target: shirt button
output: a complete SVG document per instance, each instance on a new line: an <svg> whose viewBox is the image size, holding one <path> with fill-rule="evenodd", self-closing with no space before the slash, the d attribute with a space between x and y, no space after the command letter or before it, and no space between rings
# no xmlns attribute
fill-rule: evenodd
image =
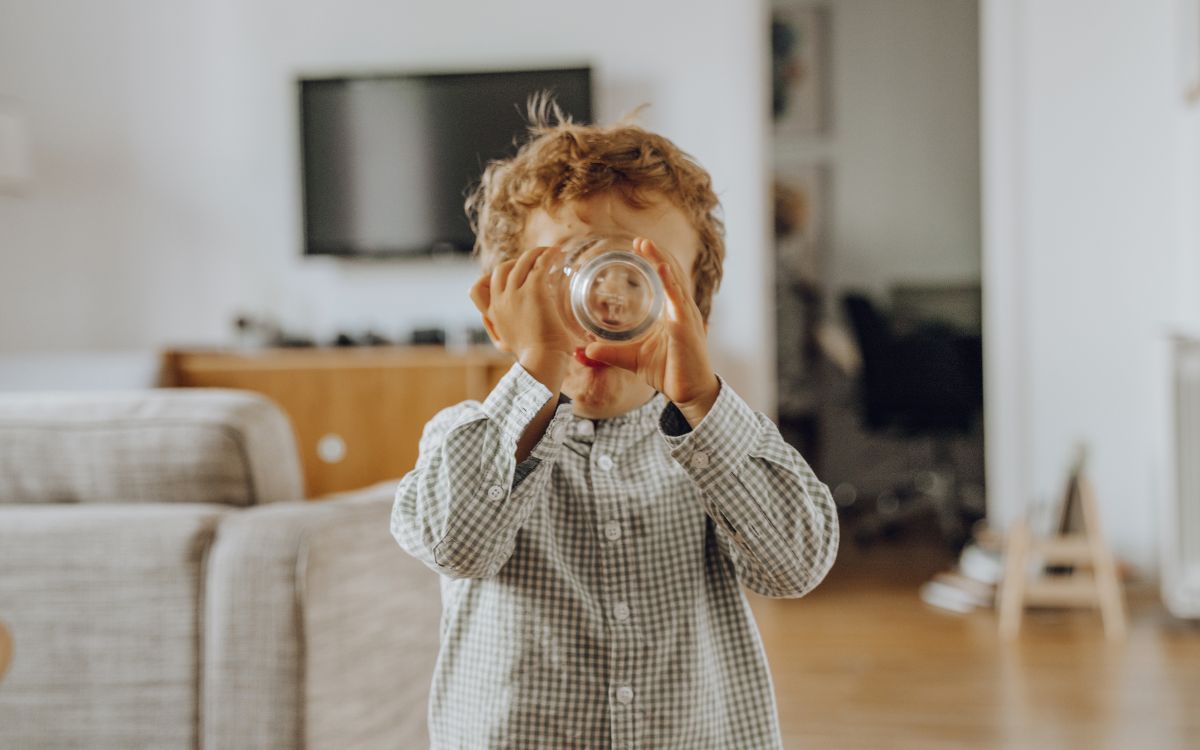
<svg viewBox="0 0 1200 750"><path fill-rule="evenodd" d="M600 469L607 472L613 469L614 463L613 459L607 455L600 455L597 462Z"/></svg>
<svg viewBox="0 0 1200 750"><path fill-rule="evenodd" d="M607 539L611 541L615 541L620 539L622 534L621 528L619 522L615 521L610 521L604 525L604 534Z"/></svg>
<svg viewBox="0 0 1200 750"><path fill-rule="evenodd" d="M631 613L627 603L621 602L614 606L613 613L616 620L623 622L629 619Z"/></svg>
<svg viewBox="0 0 1200 750"><path fill-rule="evenodd" d="M692 454L691 461L692 468L701 469L706 468L710 462L709 454L706 451L698 450Z"/></svg>
<svg viewBox="0 0 1200 750"><path fill-rule="evenodd" d="M594 435L594 426L592 422L588 420L580 420L576 426L576 434L583 437Z"/></svg>
<svg viewBox="0 0 1200 750"><path fill-rule="evenodd" d="M617 690L616 695L618 702L627 705L632 702L634 695L633 690L627 686L622 686Z"/></svg>
<svg viewBox="0 0 1200 750"><path fill-rule="evenodd" d="M497 501L504 497L505 493L503 488L498 485L494 485L487 490L487 495L490 500Z"/></svg>

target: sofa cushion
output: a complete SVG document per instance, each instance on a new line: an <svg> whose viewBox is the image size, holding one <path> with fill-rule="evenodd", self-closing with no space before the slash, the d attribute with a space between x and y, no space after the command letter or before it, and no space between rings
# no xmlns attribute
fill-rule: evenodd
<svg viewBox="0 0 1200 750"><path fill-rule="evenodd" d="M0 393L0 503L213 503L242 506L303 497L303 482L294 436L286 416L271 400L253 392L223 389L150 389L124 392Z"/></svg>
<svg viewBox="0 0 1200 750"><path fill-rule="evenodd" d="M220 505L91 505L63 508L52 506L0 506L0 616L11 629L14 649L11 669L0 688L0 747L33 750L74 747L96 749L147 747L192 750L199 745L200 642L204 560L221 517L237 512Z"/></svg>
<svg viewBox="0 0 1200 750"><path fill-rule="evenodd" d="M312 750L428 748L426 725L428 691L439 648L440 578L397 546L388 526L397 481L391 480L314 503L283 503L231 513L223 519L209 557L206 595L203 731L206 746L255 750L284 747Z"/></svg>

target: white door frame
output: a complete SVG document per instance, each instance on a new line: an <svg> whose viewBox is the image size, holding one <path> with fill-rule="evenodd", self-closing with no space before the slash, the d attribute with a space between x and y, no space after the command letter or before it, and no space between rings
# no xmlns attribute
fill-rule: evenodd
<svg viewBox="0 0 1200 750"><path fill-rule="evenodd" d="M980 33L982 283L983 307L985 450L987 515L991 527L1003 531L1023 511L1033 494L1030 418L1031 388L1029 360L1027 250L1023 133L1026 115L1023 93L1027 90L1023 57L1024 21L1023 0L980 0Z"/></svg>

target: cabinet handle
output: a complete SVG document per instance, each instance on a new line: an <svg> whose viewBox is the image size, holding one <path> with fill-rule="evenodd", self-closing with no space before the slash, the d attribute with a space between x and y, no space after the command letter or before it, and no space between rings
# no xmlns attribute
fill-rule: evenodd
<svg viewBox="0 0 1200 750"><path fill-rule="evenodd" d="M320 438L317 444L317 452L320 459L326 463L332 464L338 463L344 459L347 449L346 443L342 437L335 433L328 433Z"/></svg>

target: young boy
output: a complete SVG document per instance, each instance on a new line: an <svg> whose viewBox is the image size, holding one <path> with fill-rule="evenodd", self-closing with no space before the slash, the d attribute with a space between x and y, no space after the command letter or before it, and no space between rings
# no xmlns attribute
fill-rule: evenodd
<svg viewBox="0 0 1200 750"><path fill-rule="evenodd" d="M769 597L800 597L818 584L833 563L839 528L830 493L767 417L756 413L712 370L706 344L707 316L722 273L723 229L708 174L667 139L632 126L595 127L570 124L552 105L534 118L531 140L511 159L490 164L468 205L485 274L470 291L494 342L518 360L483 402L466 402L442 411L425 427L417 466L399 484L390 528L400 546L442 575L442 644L430 696L430 737L434 750L501 748L659 748L744 750L781 747L772 687L762 646L740 584ZM635 235L634 249L658 271L668 297L664 319L646 339L633 344L575 343L557 311L548 277L564 241L594 233Z"/></svg>

